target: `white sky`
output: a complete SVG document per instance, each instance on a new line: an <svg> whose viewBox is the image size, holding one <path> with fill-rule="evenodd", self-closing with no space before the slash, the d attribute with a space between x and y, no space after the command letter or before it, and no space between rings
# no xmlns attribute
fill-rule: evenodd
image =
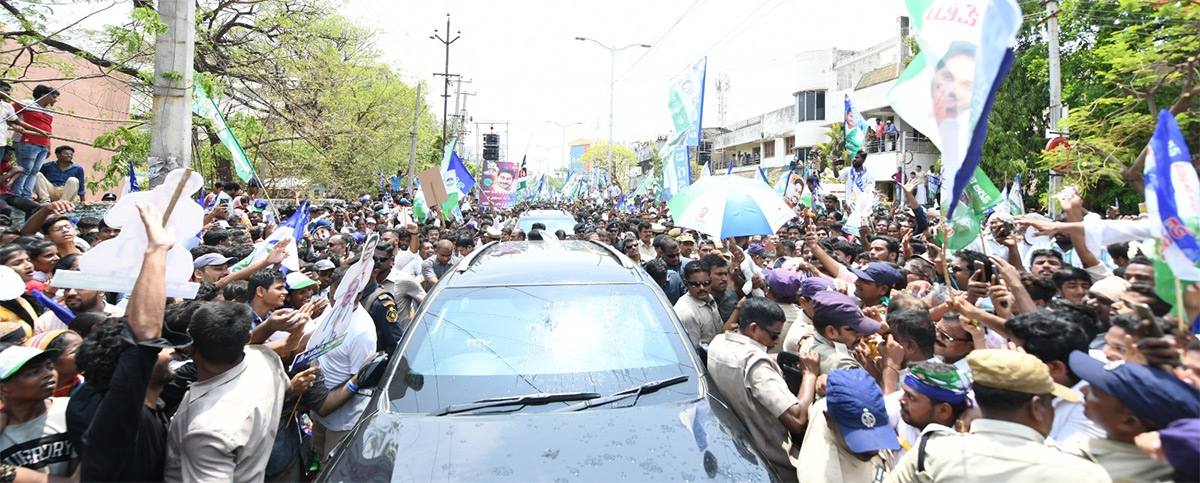
<svg viewBox="0 0 1200 483"><path fill-rule="evenodd" d="M901 0L606 0L585 2L573 0L346 0L339 12L378 34L377 47L408 82L422 81L433 90L425 97L432 111L441 117L442 79L431 74L443 71L445 50L441 43L428 37L437 29L444 35L446 14L452 14L452 29L463 33L450 49L450 71L472 81L462 89L477 94L467 98L468 114L478 121L509 121L511 158L528 153L531 164L540 170L560 166L562 129L547 122L583 123L566 129L566 139L607 138L610 53L590 42L575 41L575 37L591 37L607 45L652 44L652 49L630 48L617 54L616 67L614 139L620 144L667 135L671 126L666 107L667 86L673 78L702 56L708 56L704 126L719 126L715 81L722 75L730 77L726 125L791 104L796 76L793 57L800 52L833 47L856 49L866 48L896 34L896 18L904 12ZM52 18L66 23L109 3L93 0L84 5L66 3ZM128 12L128 4L119 0L114 7L84 24L119 22Z"/></svg>
<svg viewBox="0 0 1200 483"><path fill-rule="evenodd" d="M454 0L431 1L349 0L340 12L378 33L378 46L392 65L437 91L426 98L440 117L442 79L431 74L443 71L445 50L440 42L429 38L435 28L444 33L446 12L451 14L452 29L463 34L450 48L450 71L473 81L462 90L478 94L467 99L468 114L478 120L504 120L510 122L510 158L519 158L528 148L529 162L539 161L538 168L560 166L562 130L546 121L583 124L566 129L566 139L607 138L610 53L591 42L575 41L574 37L588 37L616 47L637 43L653 44L651 49L631 48L616 54L614 137L617 143L649 139L669 133L671 123L665 107L669 81L702 56L708 55L704 126L718 126L716 80L722 74L730 76L731 89L727 95L727 124L791 104L796 75L793 57L803 51L835 47L851 49L866 48L896 34L896 17L904 12L901 0L818 1L814 0L672 0L538 1Z"/></svg>

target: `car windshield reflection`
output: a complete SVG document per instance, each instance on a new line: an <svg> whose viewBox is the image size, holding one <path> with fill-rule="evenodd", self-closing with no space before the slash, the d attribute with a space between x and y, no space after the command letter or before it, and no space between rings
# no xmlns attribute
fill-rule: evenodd
<svg viewBox="0 0 1200 483"><path fill-rule="evenodd" d="M614 284L610 285L521 286L445 289L431 301L411 334L388 388L393 411L408 413L426 413L450 406L487 399L538 393L592 392L607 394L644 383L684 375L694 382L700 378L678 333L653 291L644 285ZM672 386L643 398L641 405L698 397L696 382ZM559 410L568 403L557 403L541 407L531 407L525 411Z"/></svg>

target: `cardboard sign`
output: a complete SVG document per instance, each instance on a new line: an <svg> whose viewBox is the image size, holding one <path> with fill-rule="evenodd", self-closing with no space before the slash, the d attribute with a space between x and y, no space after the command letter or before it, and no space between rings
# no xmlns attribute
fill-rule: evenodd
<svg viewBox="0 0 1200 483"><path fill-rule="evenodd" d="M418 178L423 193L428 206L437 206L450 199L449 198L441 172L438 167L433 167L419 173Z"/></svg>

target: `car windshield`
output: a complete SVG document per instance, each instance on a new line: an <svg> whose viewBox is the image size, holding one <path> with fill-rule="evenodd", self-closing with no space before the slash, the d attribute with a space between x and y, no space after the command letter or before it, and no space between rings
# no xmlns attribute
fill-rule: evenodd
<svg viewBox="0 0 1200 483"><path fill-rule="evenodd" d="M548 213L550 214L528 216L524 216L518 219L517 226L527 233L531 230L533 223L543 223L549 233L554 233L558 230L563 230L568 234L573 234L576 221L570 217L562 214Z"/></svg>
<svg viewBox="0 0 1200 483"><path fill-rule="evenodd" d="M690 382L678 384L641 398L640 405L697 398L699 376L680 335L655 293L647 286L635 284L610 284L606 285L551 285L445 289L427 303L422 316L415 322L388 388L393 411L405 413L429 413L451 405L470 403L484 399L548 393L585 392L607 394L652 381L686 375ZM534 411L559 409L572 404L568 402L524 409Z"/></svg>

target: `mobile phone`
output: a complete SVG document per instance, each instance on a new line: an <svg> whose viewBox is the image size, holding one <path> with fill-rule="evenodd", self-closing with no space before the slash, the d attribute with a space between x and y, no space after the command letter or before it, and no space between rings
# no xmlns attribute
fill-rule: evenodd
<svg viewBox="0 0 1200 483"><path fill-rule="evenodd" d="M1161 329L1155 320L1155 316L1151 310L1146 304L1135 302L1126 302L1129 306L1133 308L1139 319L1151 322L1148 328L1141 330L1139 336L1144 337L1163 337L1164 335Z"/></svg>
<svg viewBox="0 0 1200 483"><path fill-rule="evenodd" d="M986 278L987 271L986 268L986 263L977 260L973 262L974 269L982 274Z"/></svg>

